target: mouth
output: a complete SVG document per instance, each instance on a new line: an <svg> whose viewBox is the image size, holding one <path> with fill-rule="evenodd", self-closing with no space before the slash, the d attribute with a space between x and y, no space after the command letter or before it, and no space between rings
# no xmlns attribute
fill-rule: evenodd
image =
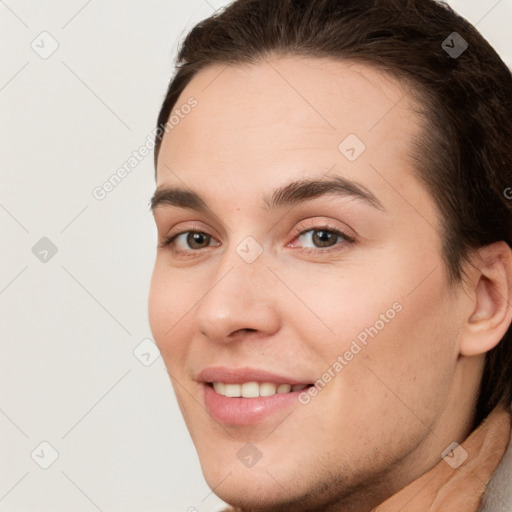
<svg viewBox="0 0 512 512"><path fill-rule="evenodd" d="M299 405L299 395L315 384L308 378L299 379L294 376L269 372L260 368L241 367L211 366L200 371L194 378L199 387L199 394L207 411L213 419L220 423L231 425L251 425L263 422L266 419L272 420L272 416Z"/></svg>
<svg viewBox="0 0 512 512"><path fill-rule="evenodd" d="M314 384L292 384L284 383L262 382L252 381L241 383L242 384L220 382L207 382L206 385L214 389L216 393L229 398L248 398L269 397L278 394L287 394L297 392L312 386Z"/></svg>

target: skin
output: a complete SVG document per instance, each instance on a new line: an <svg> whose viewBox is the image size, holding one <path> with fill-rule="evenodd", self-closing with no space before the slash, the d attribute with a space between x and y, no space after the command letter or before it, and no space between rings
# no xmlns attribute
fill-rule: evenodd
<svg viewBox="0 0 512 512"><path fill-rule="evenodd" d="M485 353L499 342L512 318L505 299L510 296L510 251L500 243L481 253L467 269L467 281L450 284L441 252L440 220L432 198L414 175L410 156L412 137L421 134L422 125L406 87L379 71L363 64L290 56L276 56L252 65L210 66L200 72L181 94L176 109L193 95L199 105L163 138L157 169L157 186L174 185L197 191L212 210L212 215L174 206L159 206L153 210L160 242L171 233L198 231L211 235L200 247L187 245L185 234L172 246L158 248L149 297L149 318L152 331L172 380L177 399L195 445L206 480L222 500L248 510L281 511L362 511L371 509L440 462L443 450L454 441L462 442L470 432ZM396 302L403 308L309 403L277 412L257 424L245 426L219 424L207 414L196 374L207 366L254 367L312 382L323 375L364 329L371 326ZM278 187L300 178L328 178L338 175L361 184L380 200L382 211L355 197L324 196L269 212L262 207L262 198ZM337 148L348 134L357 134L367 149L352 163ZM235 249L248 236L255 238L264 252L251 264L243 260ZM326 225L355 238L354 244L332 235L330 246L319 246L312 235ZM261 450L262 458L253 468L244 467L236 453L249 441Z"/></svg>

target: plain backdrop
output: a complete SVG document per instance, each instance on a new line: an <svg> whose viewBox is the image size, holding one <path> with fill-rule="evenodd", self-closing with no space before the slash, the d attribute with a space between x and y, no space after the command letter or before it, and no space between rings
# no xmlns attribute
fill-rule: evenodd
<svg viewBox="0 0 512 512"><path fill-rule="evenodd" d="M0 76L0 223L0 512L89 512L214 511L223 505L202 478L197 456L182 419L164 365L152 341L147 315L147 298L156 244L156 232L148 204L155 185L152 153L100 201L92 194L144 144L153 127L173 68L177 42L198 22L229 2L209 0L152 0L148 1L96 0L40 1L0 0L1 57ZM483 33L508 64L512 66L512 0L454 0L449 3Z"/></svg>

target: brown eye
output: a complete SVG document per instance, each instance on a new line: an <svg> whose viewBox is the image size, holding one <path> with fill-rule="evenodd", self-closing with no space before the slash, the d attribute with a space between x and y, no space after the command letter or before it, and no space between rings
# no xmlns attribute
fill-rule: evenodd
<svg viewBox="0 0 512 512"><path fill-rule="evenodd" d="M349 243L354 240L340 231L335 229L320 228L316 228L303 231L297 236L303 246L306 250L312 250L324 248L330 248L344 243Z"/></svg>
<svg viewBox="0 0 512 512"><path fill-rule="evenodd" d="M208 247L210 243L211 236L207 234L199 232L190 231L186 238L186 242L190 248L195 249L200 249L204 247Z"/></svg>
<svg viewBox="0 0 512 512"><path fill-rule="evenodd" d="M198 231L188 230L190 231L185 231L171 235L164 239L160 245L161 248L169 247L174 251L178 253L191 252L197 251L212 245L212 243L215 239L209 234Z"/></svg>
<svg viewBox="0 0 512 512"><path fill-rule="evenodd" d="M312 240L315 245L319 247L329 247L335 243L338 235L328 231L324 230L314 230Z"/></svg>

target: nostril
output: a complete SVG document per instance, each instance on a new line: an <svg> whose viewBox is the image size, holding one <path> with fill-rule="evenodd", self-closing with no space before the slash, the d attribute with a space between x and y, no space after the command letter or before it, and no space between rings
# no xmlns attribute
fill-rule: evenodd
<svg viewBox="0 0 512 512"><path fill-rule="evenodd" d="M257 332L257 329L249 328L242 328L232 333L231 336L235 336L238 334L252 332Z"/></svg>

